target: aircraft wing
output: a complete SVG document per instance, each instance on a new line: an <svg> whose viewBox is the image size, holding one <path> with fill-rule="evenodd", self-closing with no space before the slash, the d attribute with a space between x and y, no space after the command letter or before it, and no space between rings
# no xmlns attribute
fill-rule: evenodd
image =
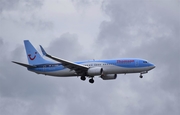
<svg viewBox="0 0 180 115"><path fill-rule="evenodd" d="M77 74L82 74L89 69L89 67L79 64L74 63L70 61L65 60L54 56L52 56L46 53L42 46L40 45L41 50L43 54L43 55L47 56L47 57L52 59L53 60L60 62L63 66L69 68L71 70L75 70Z"/></svg>

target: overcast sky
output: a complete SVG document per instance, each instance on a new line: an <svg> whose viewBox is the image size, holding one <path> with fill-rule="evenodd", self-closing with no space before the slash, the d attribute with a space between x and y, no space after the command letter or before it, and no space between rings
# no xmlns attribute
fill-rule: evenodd
<svg viewBox="0 0 180 115"><path fill-rule="evenodd" d="M0 0L0 92L0 115L121 115L180 115L180 110L180 44L180 0ZM35 47L39 50L40 43L50 53L54 55L71 61L96 59L123 58L129 57L146 59L156 65L156 68L144 75L144 79L140 79L138 74L118 75L117 80L104 81L96 76L94 84L90 84L87 79L85 82L76 77L68 78L62 78L39 75L28 71L22 67L11 63L12 60L27 63L23 42L26 39L30 40Z"/></svg>

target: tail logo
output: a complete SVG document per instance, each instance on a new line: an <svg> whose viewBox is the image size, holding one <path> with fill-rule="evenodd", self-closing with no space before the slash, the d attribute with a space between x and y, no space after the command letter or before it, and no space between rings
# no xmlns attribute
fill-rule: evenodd
<svg viewBox="0 0 180 115"><path fill-rule="evenodd" d="M30 60L34 60L36 57L37 52L35 52L35 56L33 57L32 58L30 53L28 56Z"/></svg>

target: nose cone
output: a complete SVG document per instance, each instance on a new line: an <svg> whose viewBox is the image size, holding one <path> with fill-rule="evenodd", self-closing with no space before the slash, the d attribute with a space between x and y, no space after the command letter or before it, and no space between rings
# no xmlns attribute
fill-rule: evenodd
<svg viewBox="0 0 180 115"><path fill-rule="evenodd" d="M153 65L152 68L153 69L157 66Z"/></svg>
<svg viewBox="0 0 180 115"><path fill-rule="evenodd" d="M151 63L150 69L154 69L156 66L152 64Z"/></svg>

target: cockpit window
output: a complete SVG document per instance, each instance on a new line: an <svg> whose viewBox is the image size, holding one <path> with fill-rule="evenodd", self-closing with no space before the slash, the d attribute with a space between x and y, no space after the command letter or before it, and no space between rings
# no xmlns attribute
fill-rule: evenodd
<svg viewBox="0 0 180 115"><path fill-rule="evenodd" d="M143 63L147 63L147 61L143 61Z"/></svg>

